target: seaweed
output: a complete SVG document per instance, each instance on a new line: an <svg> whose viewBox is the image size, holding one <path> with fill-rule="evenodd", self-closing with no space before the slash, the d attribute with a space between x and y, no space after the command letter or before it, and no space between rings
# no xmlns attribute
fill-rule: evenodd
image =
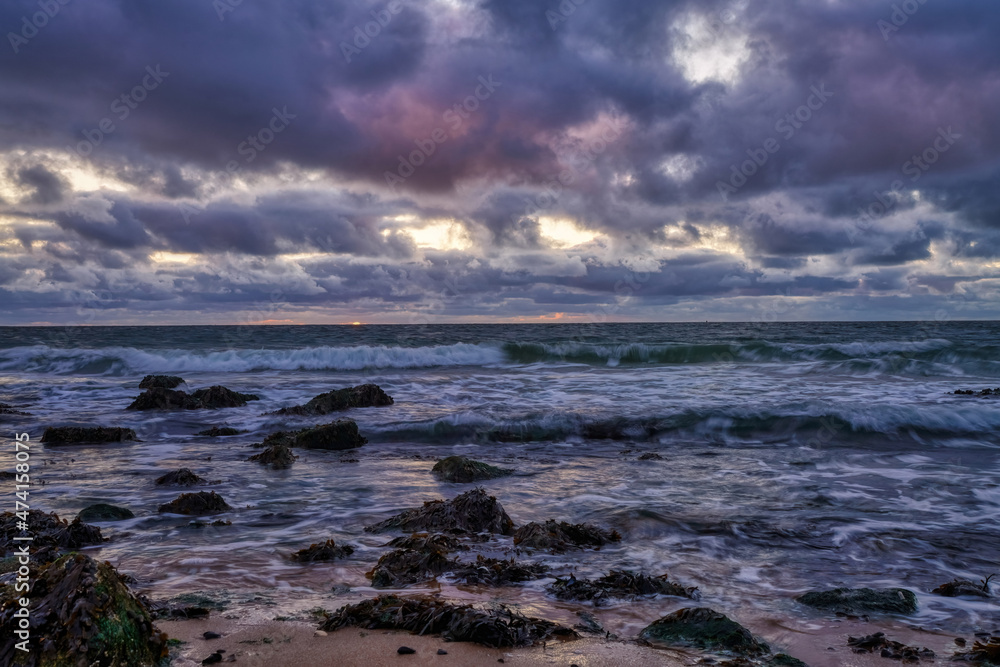
<svg viewBox="0 0 1000 667"><path fill-rule="evenodd" d="M985 664L1000 665L1000 636L992 636L988 642L979 641L977 640L969 651L955 654L953 660Z"/></svg>
<svg viewBox="0 0 1000 667"><path fill-rule="evenodd" d="M445 552L434 549L420 551L411 549L398 549L382 556L374 568L365 575L371 578L373 588L395 588L420 582L454 569L459 566L458 561L448 559Z"/></svg>
<svg viewBox="0 0 1000 667"><path fill-rule="evenodd" d="M396 529L407 531L438 531L456 533L477 533L484 532L509 535L513 532L514 524L495 497L489 495L481 488L477 488L460 495L449 501L439 500L425 502L422 507L407 510L381 522L365 527L366 532L380 532L385 530Z"/></svg>
<svg viewBox="0 0 1000 667"><path fill-rule="evenodd" d="M136 441L137 437L133 429L118 427L47 427L42 436L41 442L52 446L59 445L89 443L100 443Z"/></svg>
<svg viewBox="0 0 1000 667"><path fill-rule="evenodd" d="M138 386L140 389L159 388L173 389L185 382L180 376L156 375L146 375L140 382Z"/></svg>
<svg viewBox="0 0 1000 667"><path fill-rule="evenodd" d="M31 559L34 564L44 564L55 560L65 553L87 546L101 544L104 540L99 527L84 523L78 517L69 523L54 513L48 514L40 510L29 510L27 522L33 537L31 544ZM23 522L15 513L5 512L0 515L0 555L7 556L18 553L23 543L14 539L25 534L19 526Z"/></svg>
<svg viewBox="0 0 1000 667"><path fill-rule="evenodd" d="M322 415L351 408L366 407L378 407L391 405L395 402L392 397L385 393L378 385L369 383L362 385L332 391L316 396L304 405L289 407L277 410L272 414L287 415Z"/></svg>
<svg viewBox="0 0 1000 667"><path fill-rule="evenodd" d="M275 444L270 446L260 453L249 457L247 461L255 462L266 465L270 465L275 468L284 468L290 466L298 457L292 453L288 446L280 444Z"/></svg>
<svg viewBox="0 0 1000 667"><path fill-rule="evenodd" d="M947 597L976 597L987 598L991 597L988 584L993 575L977 584L967 580L955 580L942 585L934 589L931 593Z"/></svg>
<svg viewBox="0 0 1000 667"><path fill-rule="evenodd" d="M155 480L155 484L159 485L178 486L189 486L201 484L206 484L208 481L186 468L176 470L166 473Z"/></svg>
<svg viewBox="0 0 1000 667"><path fill-rule="evenodd" d="M878 651L882 657L909 662L918 662L920 658L931 659L935 657L934 652L926 648L919 648L907 646L899 642L889 640L882 631L870 635L858 638L854 637L848 637L848 644L855 653L873 653Z"/></svg>
<svg viewBox="0 0 1000 667"><path fill-rule="evenodd" d="M494 479L511 475L515 471L497 467L461 456L451 456L437 462L432 468L432 472L445 481L460 483L466 483Z"/></svg>
<svg viewBox="0 0 1000 667"><path fill-rule="evenodd" d="M609 531L591 524L573 524L549 520L542 524L534 522L526 524L518 529L513 536L515 545L524 548L544 549L556 552L561 552L572 548L593 547L600 547L612 542L617 542L621 540L621 535L615 531Z"/></svg>
<svg viewBox="0 0 1000 667"><path fill-rule="evenodd" d="M269 434L257 447L269 447L277 445L309 449L332 450L342 450L358 448L367 443L367 439L360 435L356 422L349 419L339 419L327 424L305 428L295 432L279 431Z"/></svg>
<svg viewBox="0 0 1000 667"><path fill-rule="evenodd" d="M158 511L162 513L168 513L190 515L202 515L223 512L233 509L224 500L221 496L214 492L202 492L193 493L183 493L171 502L159 506Z"/></svg>
<svg viewBox="0 0 1000 667"><path fill-rule="evenodd" d="M566 579L558 579L546 589L558 599L593 601L596 607L606 599L661 595L667 595L697 599L701 596L696 587L686 587L668 580L667 575L651 576L624 570L612 570L609 574L596 580L577 579L572 575Z"/></svg>
<svg viewBox="0 0 1000 667"><path fill-rule="evenodd" d="M386 546L402 549L424 550L435 549L444 552L448 552L467 549L457 538L441 533L415 533L408 536L403 536L392 539Z"/></svg>
<svg viewBox="0 0 1000 667"><path fill-rule="evenodd" d="M475 563L462 564L452 571L455 577L468 584L492 586L502 586L534 580L544 577L548 573L549 567L540 563L524 563L518 562L513 559L501 559L487 558L479 554Z"/></svg>
<svg viewBox="0 0 1000 667"><path fill-rule="evenodd" d="M208 388L199 389L191 394L178 390L161 387L151 387L134 399L125 410L180 410L213 409L239 407L246 405L248 401L259 400L259 396L252 394L245 394L233 391L221 385L215 385Z"/></svg>
<svg viewBox="0 0 1000 667"><path fill-rule="evenodd" d="M321 562L344 558L350 556L355 550L353 546L346 544L337 546L332 538L327 541L313 544L292 554L290 559L300 562Z"/></svg>

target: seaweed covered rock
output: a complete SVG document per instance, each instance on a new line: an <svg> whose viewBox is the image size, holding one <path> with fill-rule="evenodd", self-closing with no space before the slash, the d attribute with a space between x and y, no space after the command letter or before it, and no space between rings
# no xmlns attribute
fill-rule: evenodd
<svg viewBox="0 0 1000 667"><path fill-rule="evenodd" d="M177 376L161 375L146 375L140 382L138 386L141 389L160 388L173 389L184 383L183 378Z"/></svg>
<svg viewBox="0 0 1000 667"><path fill-rule="evenodd" d="M258 454L250 456L247 460L278 468L282 468L290 466L298 457L292 453L290 449L286 446L281 444L274 444L265 449L264 451Z"/></svg>
<svg viewBox="0 0 1000 667"><path fill-rule="evenodd" d="M168 503L159 506L158 511L162 513L168 513L198 516L223 512L233 509L224 500L221 496L214 492L202 492L193 493L183 493L174 500Z"/></svg>
<svg viewBox="0 0 1000 667"><path fill-rule="evenodd" d="M540 563L530 563L518 562L513 559L499 559L489 558L479 555L474 563L463 563L452 571L455 578L468 584L490 586L505 586L513 584L536 580L546 576L549 570L548 566Z"/></svg>
<svg viewBox="0 0 1000 667"><path fill-rule="evenodd" d="M394 529L411 532L416 531L435 531L455 533L479 533L484 532L509 535L513 532L514 524L495 497L489 495L481 488L477 488L460 495L449 501L440 500L425 502L422 507L410 509L379 523L364 528L368 532L377 532Z"/></svg>
<svg viewBox="0 0 1000 667"><path fill-rule="evenodd" d="M420 551L427 550L438 550L446 553L459 550L468 549L456 538L445 534L437 533L432 534L426 533L413 533L415 534L395 538L386 545L400 549L411 549Z"/></svg>
<svg viewBox="0 0 1000 667"><path fill-rule="evenodd" d="M135 431L129 428L115 427L48 427L43 434L40 442L51 445L58 445L88 443L103 443L133 441L137 440Z"/></svg>
<svg viewBox="0 0 1000 667"><path fill-rule="evenodd" d="M451 456L437 462L432 469L433 473L445 481L460 483L467 483L498 478L513 474L513 470L501 468L467 458L463 456Z"/></svg>
<svg viewBox="0 0 1000 667"><path fill-rule="evenodd" d="M987 641L976 641L969 651L956 653L953 658L954 661L961 661L984 665L1000 665L1000 636L993 636Z"/></svg>
<svg viewBox="0 0 1000 667"><path fill-rule="evenodd" d="M425 550L399 549L382 556L374 568L365 575L372 579L372 586L376 588L396 588L424 581L457 568L460 564L455 560L449 559L443 551L432 549Z"/></svg>
<svg viewBox="0 0 1000 667"><path fill-rule="evenodd" d="M700 596L696 587L686 587L668 580L667 575L651 576L624 570L612 570L609 574L596 580L577 579L572 575L566 579L558 579L546 589L558 599L592 601L597 605L608 599L660 595L667 595L698 599Z"/></svg>
<svg viewBox="0 0 1000 667"><path fill-rule="evenodd" d="M989 598L991 597L988 586L988 582L985 581L979 584L966 580L956 580L942 585L932 591L933 594L949 597L966 597Z"/></svg>
<svg viewBox="0 0 1000 667"><path fill-rule="evenodd" d="M557 552L561 552L571 548L594 547L600 547L612 542L617 542L621 540L621 536L615 531L609 531L590 524L573 524L549 520L542 524L532 522L520 527L514 534L514 544L522 548L542 549Z"/></svg>
<svg viewBox="0 0 1000 667"><path fill-rule="evenodd" d="M83 554L70 554L42 568L34 579L26 596L32 601L29 625L31 651L26 653L16 648L21 619L15 615L20 608L17 598L7 598L0 609L0 632L3 638L0 648L0 664L39 667L81 665L92 667L153 667L167 655L166 635L155 628L146 605L130 592L119 575L109 563L96 561Z"/></svg>
<svg viewBox="0 0 1000 667"><path fill-rule="evenodd" d="M34 564L42 564L53 561L65 553L88 546L100 544L104 541L99 527L84 523L77 517L71 523L61 519L54 513L48 514L40 510L29 510L26 524L34 540L30 543L31 559ZM19 525L23 522L15 513L5 512L0 515L0 555L7 557L17 554L25 543L14 538L26 535Z"/></svg>
<svg viewBox="0 0 1000 667"><path fill-rule="evenodd" d="M178 390L156 387L150 388L136 398L126 409L131 410L180 410L213 409L236 407L244 406L249 401L259 400L259 396L252 394L245 394L233 391L219 385L204 389L200 389L191 394Z"/></svg>
<svg viewBox="0 0 1000 667"><path fill-rule="evenodd" d="M332 391L316 396L304 405L282 408L274 414L293 415L323 415L333 412L354 408L388 406L394 403L393 398L384 392L378 385L369 383L362 385Z"/></svg>
<svg viewBox="0 0 1000 667"><path fill-rule="evenodd" d="M356 422L349 419L339 419L327 424L306 428L295 432L279 431L268 435L259 446L268 447L275 445L332 451L352 449L360 447L368 441L360 435Z"/></svg>
<svg viewBox="0 0 1000 667"><path fill-rule="evenodd" d="M649 625L640 632L640 638L648 642L673 646L692 647L704 650L721 651L743 656L758 656L768 654L770 650L767 644L755 638L751 632L726 616L707 608L685 608L663 617Z"/></svg>
<svg viewBox="0 0 1000 667"><path fill-rule="evenodd" d="M833 590L809 592L796 598L798 602L814 608L852 614L876 613L911 614L917 611L917 600L914 592L900 588L878 589L862 588L858 589L838 588Z"/></svg>
<svg viewBox="0 0 1000 667"><path fill-rule="evenodd" d="M166 473L155 480L155 484L159 485L176 486L189 486L207 483L207 480L199 476L189 469L184 468Z"/></svg>
<svg viewBox="0 0 1000 667"><path fill-rule="evenodd" d="M82 521L116 521L134 518L134 513L129 509L108 504L98 503L86 507L78 513L77 518Z"/></svg>
<svg viewBox="0 0 1000 667"><path fill-rule="evenodd" d="M354 547L346 544L342 545L337 545L333 539L323 542L313 544L296 552L291 555L291 559L300 562L325 562L348 557L355 551Z"/></svg>
<svg viewBox="0 0 1000 667"><path fill-rule="evenodd" d="M575 637L576 633L570 629L546 620L525 616L502 605L496 605L486 609L477 608L471 605L455 605L439 599L422 596L416 597L399 597L392 595L384 595L343 607L333 614L319 627L328 632L344 627L358 627L368 629L404 630L421 635L439 635L447 641L472 642L493 648L501 648L530 645L553 636Z"/></svg>
<svg viewBox="0 0 1000 667"><path fill-rule="evenodd" d="M234 428L213 426L214 427L195 433L199 436L212 437L222 437L238 435L245 432Z"/></svg>
<svg viewBox="0 0 1000 667"><path fill-rule="evenodd" d="M926 648L920 648L907 646L899 642L889 640L882 631L877 633L859 638L853 637L848 637L848 644L855 653L873 653L877 651L884 657L909 663L918 662L920 658L931 659L935 657L934 652Z"/></svg>

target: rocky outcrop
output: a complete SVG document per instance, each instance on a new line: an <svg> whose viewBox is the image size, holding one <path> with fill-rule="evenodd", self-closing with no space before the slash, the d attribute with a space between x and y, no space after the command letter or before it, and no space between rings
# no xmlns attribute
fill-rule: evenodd
<svg viewBox="0 0 1000 667"><path fill-rule="evenodd" d="M640 638L651 643L669 646L690 647L704 650L725 652L741 656L759 656L767 654L770 650L767 644L755 638L749 630L722 614L707 608L686 608L663 617L649 625L640 632Z"/></svg>
<svg viewBox="0 0 1000 667"><path fill-rule="evenodd" d="M290 559L300 562L326 562L345 558L351 555L355 550L353 546L345 544L343 545L337 545L333 539L324 542L313 544L292 554Z"/></svg>
<svg viewBox="0 0 1000 667"><path fill-rule="evenodd" d="M796 598L798 602L814 608L856 615L868 613L911 614L917 611L917 598L913 592L903 588L875 589L865 588L855 589L839 588L830 590L809 592Z"/></svg>
<svg viewBox="0 0 1000 667"><path fill-rule="evenodd" d="M352 408L389 406L394 403L393 398L387 394L377 384L365 384L353 387L335 390L316 396L304 405L289 407L278 410L273 414L310 416L323 415Z"/></svg>
<svg viewBox="0 0 1000 667"><path fill-rule="evenodd" d="M108 504L98 503L86 507L78 513L77 519L81 521L118 521L135 517L134 513L129 509Z"/></svg>
<svg viewBox="0 0 1000 667"><path fill-rule="evenodd" d="M155 484L169 486L190 486L209 483L206 480L188 469L184 468L169 472L159 477L155 480Z"/></svg>
<svg viewBox="0 0 1000 667"><path fill-rule="evenodd" d="M159 388L172 389L184 383L183 378L177 376L159 375L146 375L140 382L138 386L141 389Z"/></svg>
<svg viewBox="0 0 1000 667"><path fill-rule="evenodd" d="M447 558L446 552L435 549L419 550L399 549L382 556L375 567L365 575L371 579L373 588L397 588L427 580L454 569L459 566L458 561Z"/></svg>
<svg viewBox="0 0 1000 667"><path fill-rule="evenodd" d="M85 523L76 517L71 523L61 519L54 513L46 513L39 510L29 510L26 523L33 539L30 544L31 560L35 565L50 562L66 553L87 546L100 544L104 541L99 527ZM0 513L0 553L4 557L14 556L25 543L14 538L28 534L21 527L23 519L11 512Z"/></svg>
<svg viewBox="0 0 1000 667"><path fill-rule="evenodd" d="M154 626L147 605L129 591L121 577L108 562L99 562L78 553L64 556L41 569L32 581L30 590L23 595L31 600L29 626L31 652L22 652L17 647L17 632L21 627L19 596L12 594L4 595L0 613L0 664L28 667L49 667L77 665L152 667L167 656L166 636Z"/></svg>
<svg viewBox="0 0 1000 667"><path fill-rule="evenodd" d="M547 588L548 592L560 599L569 600L593 601L596 607L606 600L618 598L629 598L660 595L668 595L696 599L700 597L697 587L685 587L677 583L669 581L667 575L653 576L622 570L612 570L609 574L596 580L577 579L572 575L566 579L558 579Z"/></svg>
<svg viewBox="0 0 1000 667"><path fill-rule="evenodd" d="M257 446L268 447L278 445L308 449L329 450L344 450L357 448L367 443L366 439L360 435L356 422L349 419L339 419L324 425L319 425L292 432L284 431L275 432L267 436L263 442Z"/></svg>
<svg viewBox="0 0 1000 667"><path fill-rule="evenodd" d="M265 465L269 465L275 468L284 468L290 466L298 457L292 453L288 446L280 444L275 444L268 447L262 452L258 454L250 456L247 460Z"/></svg>
<svg viewBox="0 0 1000 667"><path fill-rule="evenodd" d="M588 547L600 547L609 543L621 541L621 536L615 531L611 531L589 524L573 524L549 520L542 524L532 522L520 527L514 534L514 544L521 548L546 550L558 553L570 549Z"/></svg>
<svg viewBox="0 0 1000 667"><path fill-rule="evenodd" d="M156 387L148 389L136 398L126 409L131 410L180 410L213 409L227 408L244 406L249 401L259 400L258 395L238 393L222 386L217 385L204 389L200 389L191 394L178 390Z"/></svg>
<svg viewBox="0 0 1000 667"><path fill-rule="evenodd" d="M468 548L458 539L449 535L438 533L433 534L425 533L415 533L411 535L394 538L386 546L402 549L411 549L422 551L435 549L445 552L464 550Z"/></svg>
<svg viewBox="0 0 1000 667"><path fill-rule="evenodd" d="M386 520L364 528L369 532L377 532L394 529L410 532L419 531L431 531L451 533L492 533L509 535L513 532L514 524L495 497L488 495L481 487L460 495L449 501L440 500L425 502L422 507L410 509Z"/></svg>
<svg viewBox="0 0 1000 667"><path fill-rule="evenodd" d="M57 445L137 441L136 432L130 428L114 427L48 427L42 435L41 442L50 445Z"/></svg>
<svg viewBox="0 0 1000 667"><path fill-rule="evenodd" d="M214 492L204 492L185 493L169 503L159 506L158 511L162 513L168 513L199 516L224 512L232 509L221 496Z"/></svg>
<svg viewBox="0 0 1000 667"><path fill-rule="evenodd" d="M432 472L444 481L459 483L468 483L499 478L511 475L515 471L497 467L461 456L451 456L437 462L432 468Z"/></svg>

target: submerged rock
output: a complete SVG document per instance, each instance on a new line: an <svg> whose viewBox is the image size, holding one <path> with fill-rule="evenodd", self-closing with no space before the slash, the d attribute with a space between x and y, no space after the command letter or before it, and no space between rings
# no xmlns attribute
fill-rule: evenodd
<svg viewBox="0 0 1000 667"><path fill-rule="evenodd" d="M141 389L158 388L173 389L184 383L183 378L177 376L159 375L146 375L140 382L138 386Z"/></svg>
<svg viewBox="0 0 1000 667"><path fill-rule="evenodd" d="M532 522L520 527L514 534L514 544L522 548L528 548L549 550L555 552L561 552L571 548L594 547L601 547L608 543L621 541L621 535L615 531L609 531L590 524L573 524L549 520L542 524Z"/></svg>
<svg viewBox="0 0 1000 667"><path fill-rule="evenodd" d="M911 591L899 588L879 589L862 588L856 589L839 588L833 590L809 592L796 598L797 602L819 609L835 611L850 614L878 613L911 614L917 611L917 600L915 594Z"/></svg>
<svg viewBox="0 0 1000 667"><path fill-rule="evenodd" d="M942 585L933 590L931 593L947 597L967 597L990 598L991 595L988 589L988 583L984 581L978 584L965 580L956 580Z"/></svg>
<svg viewBox="0 0 1000 667"><path fill-rule="evenodd" d="M460 483L467 483L498 478L513 474L513 470L501 468L467 458L463 456L451 456L437 462L432 469L432 472L445 481Z"/></svg>
<svg viewBox="0 0 1000 667"><path fill-rule="evenodd" d="M443 551L432 549L421 551L410 549L398 549L382 556L374 568L365 575L371 579L373 588L396 588L424 581L457 568L459 564L457 560L450 560Z"/></svg>
<svg viewBox="0 0 1000 667"><path fill-rule="evenodd" d="M453 571L453 576L469 585L503 586L535 580L545 577L549 570L548 566L540 563L528 563L518 562L513 559L499 559L489 558L479 555L475 563L462 564Z"/></svg>
<svg viewBox="0 0 1000 667"><path fill-rule="evenodd" d="M448 552L467 549L457 538L445 534L413 533L415 534L395 538L385 545L402 549L411 549L420 551L429 550L438 550L446 553Z"/></svg>
<svg viewBox="0 0 1000 667"><path fill-rule="evenodd" d="M100 443L134 441L138 440L135 431L129 428L115 427L47 427L43 434L40 442L51 445L57 445L87 443Z"/></svg>
<svg viewBox="0 0 1000 667"><path fill-rule="evenodd" d="M663 457L658 454L654 452L648 452L639 456L638 459L642 461L649 460L663 460Z"/></svg>
<svg viewBox="0 0 1000 667"><path fill-rule="evenodd" d="M352 408L389 406L394 403L393 398L387 394L377 384L366 384L332 391L316 396L304 405L282 408L274 414L293 415L323 415Z"/></svg>
<svg viewBox="0 0 1000 667"><path fill-rule="evenodd" d="M99 503L88 506L78 513L77 518L82 521L117 521L132 518L136 515L129 509L108 504Z"/></svg>
<svg viewBox="0 0 1000 667"><path fill-rule="evenodd" d="M707 608L686 608L663 617L641 630L640 637L648 642L676 646L692 647L704 650L722 651L744 656L760 656L770 652L768 645L754 637L750 631L724 615Z"/></svg>
<svg viewBox="0 0 1000 667"><path fill-rule="evenodd" d="M24 536L30 533L33 539L29 544L32 562L37 565L53 561L65 553L77 550L86 546L101 544L104 540L99 527L84 523L77 517L70 523L53 513L46 513L40 510L29 510L27 520L28 532L23 531L19 525L23 520L14 513L8 512L0 513L0 555L6 557L15 555L25 543L14 538Z"/></svg>
<svg viewBox="0 0 1000 667"><path fill-rule="evenodd" d="M976 641L969 651L956 653L953 658L954 661L962 661L985 665L1000 665L1000 636L993 636L987 641Z"/></svg>
<svg viewBox="0 0 1000 667"><path fill-rule="evenodd" d="M416 597L399 597L392 595L383 595L376 598L345 606L333 614L319 627L327 632L350 626L371 629L405 630L420 635L431 634L440 635L445 641L472 642L493 648L502 648L530 645L553 636L575 637L576 633L572 630L549 621L525 616L503 605L496 605L484 610L470 605L455 605L439 599L422 596Z"/></svg>
<svg viewBox="0 0 1000 667"><path fill-rule="evenodd" d="M159 506L158 511L162 513L168 513L198 516L223 512L233 509L224 500L221 496L214 492L185 493L169 503Z"/></svg>
<svg viewBox="0 0 1000 667"><path fill-rule="evenodd" d="M246 432L234 428L213 426L212 428L198 432L196 435L210 437L221 437L238 435Z"/></svg>
<svg viewBox="0 0 1000 667"><path fill-rule="evenodd" d="M20 620L15 614L21 608L15 595L5 598L0 609L0 630L4 639L0 647L0 664L30 667L57 667L74 665L152 667L167 656L166 635L155 628L147 606L130 592L120 576L109 563L96 561L83 554L70 554L42 568L31 583L30 591L23 594L31 600L30 629L30 644L33 650L27 653L19 651L15 645Z"/></svg>
<svg viewBox="0 0 1000 667"><path fill-rule="evenodd" d="M183 486L189 486L208 483L207 481L190 470L191 469L182 468L165 474L155 480L156 485Z"/></svg>
<svg viewBox="0 0 1000 667"><path fill-rule="evenodd" d="M204 389L200 389L191 394L178 390L156 387L150 388L136 398L126 409L131 410L176 410L215 409L245 406L248 401L259 400L259 396L252 394L245 394L233 391L225 387L217 385Z"/></svg>
<svg viewBox="0 0 1000 667"><path fill-rule="evenodd" d="M379 532L385 530L396 529L406 531L435 531L455 533L476 533L485 532L508 535L513 532L514 524L495 497L489 495L481 488L477 488L460 495L449 501L440 500L425 502L422 507L407 510L379 523L364 528L368 532Z"/></svg>
<svg viewBox="0 0 1000 667"><path fill-rule="evenodd" d="M351 555L355 550L353 546L349 545L336 545L334 540L331 539L324 542L313 544L296 552L291 555L291 559L300 562L322 562L345 558Z"/></svg>
<svg viewBox="0 0 1000 667"><path fill-rule="evenodd" d="M272 466L276 468L282 468L290 466L298 457L292 453L286 445L276 444L270 446L262 452L251 456L246 460Z"/></svg>
<svg viewBox="0 0 1000 667"><path fill-rule="evenodd" d="M926 648L919 648L907 646L899 642L888 640L883 632L879 632L874 634L858 638L854 637L848 637L848 644L855 653L873 653L877 651L884 657L909 663L918 662L920 658L932 660L935 656L934 652Z"/></svg>
<svg viewBox="0 0 1000 667"><path fill-rule="evenodd" d="M667 575L653 576L622 570L612 570L609 574L596 580L577 579L572 575L567 579L558 579L546 589L558 599L575 600L593 600L596 606L606 599L659 595L667 595L698 599L700 595L696 587L686 587L668 580Z"/></svg>
<svg viewBox="0 0 1000 667"><path fill-rule="evenodd" d="M275 445L333 451L358 448L367 443L367 439L360 435L356 422L349 419L339 419L327 424L306 428L295 432L279 431L268 435L259 446L268 447Z"/></svg>

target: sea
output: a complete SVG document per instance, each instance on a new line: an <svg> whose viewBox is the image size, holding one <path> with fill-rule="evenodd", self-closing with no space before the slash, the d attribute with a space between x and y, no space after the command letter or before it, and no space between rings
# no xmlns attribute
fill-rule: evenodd
<svg viewBox="0 0 1000 667"><path fill-rule="evenodd" d="M596 551L515 555L548 563L556 576L596 577L618 568L661 574L701 590L702 604L742 619L778 645L823 649L837 622L794 601L803 591L839 587L905 587L917 593L920 609L913 617L885 620L882 626L943 637L1000 628L998 600L935 596L931 590L956 578L978 582L1000 571L1000 396L952 393L1000 387L1000 324L993 322L896 322L888 323L688 323L293 326L0 327L0 400L31 415L1 415L0 464L12 469L15 432L32 438L33 506L69 518L93 502L129 507L136 518L99 524L110 541L92 551L132 576L151 599L214 599L232 612L271 618L319 607L330 610L375 593L366 577L392 536L365 533L363 527L424 501L451 498L473 487L439 481L430 471L435 460L459 454L516 471L513 476L480 483L519 524L552 519L614 528L624 540ZM275 470L245 461L267 434L344 416L355 420L369 444L346 452L304 451L288 469ZM261 396L243 408L190 411L125 411L145 374L182 375L189 390L216 385ZM154 478L183 466L206 478L234 509L224 516L232 525L216 526L157 512L179 489L157 487ZM457 585L446 577L409 589L519 606L527 612L571 623L583 606L552 599L544 590L550 579L498 590ZM374 382L396 399L390 407L354 409L328 418L268 415L324 392ZM661 598L614 602L597 611L606 628L623 637L691 600ZM134 428L141 442L50 448L37 442L46 426L103 425ZM300 565L287 558L296 549L331 538L357 547L349 560ZM246 433L221 439L193 435L212 426L232 426ZM509 538L496 538L482 548L510 556Z"/></svg>

